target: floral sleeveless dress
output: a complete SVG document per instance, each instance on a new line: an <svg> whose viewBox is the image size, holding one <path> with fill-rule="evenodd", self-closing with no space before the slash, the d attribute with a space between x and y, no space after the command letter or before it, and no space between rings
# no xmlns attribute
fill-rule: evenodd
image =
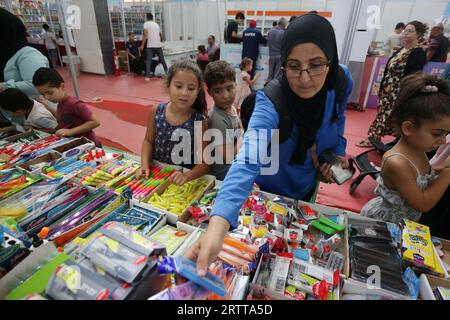
<svg viewBox="0 0 450 320"><path fill-rule="evenodd" d="M194 139L195 125L196 121L203 121L203 116L197 112L193 113L192 117L182 124L177 126L173 126L167 122L166 117L167 103L163 103L158 106L157 112L155 118L155 141L152 159L165 163L179 165L188 168L193 168L195 165ZM189 154L184 154L183 150L189 150ZM176 159L183 159L180 163Z"/></svg>
<svg viewBox="0 0 450 320"><path fill-rule="evenodd" d="M397 191L389 189L384 184L381 174L377 181L378 185L375 192L378 196L367 203L361 211L361 215L371 218L388 222L396 223L400 223L404 218L412 221L419 221L421 217L422 213L408 206L405 201ZM402 154L398 153L394 153L383 160L383 165L388 158L395 156L399 156L407 160L415 169L417 173L416 184L423 191L431 185L436 178L436 172L431 168L430 173L422 176L416 165L412 161Z"/></svg>
<svg viewBox="0 0 450 320"><path fill-rule="evenodd" d="M403 77L409 55L414 48L407 50L402 50L392 57L386 67L387 69L386 74L382 82L383 87L379 94L379 103L376 118L371 125L368 132L368 136L378 141L385 135L393 135L393 128L388 124L388 120L391 114L400 89L400 83Z"/></svg>

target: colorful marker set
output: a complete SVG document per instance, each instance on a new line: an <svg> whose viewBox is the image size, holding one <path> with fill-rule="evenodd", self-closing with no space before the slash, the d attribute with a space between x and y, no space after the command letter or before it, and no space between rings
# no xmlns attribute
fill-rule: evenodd
<svg viewBox="0 0 450 320"><path fill-rule="evenodd" d="M36 137L22 138L15 142L6 145L0 148L0 154L6 154L12 157L16 157L22 154L29 154L37 150L44 148L61 139L61 138L55 136L52 136L36 140L35 141Z"/></svg>
<svg viewBox="0 0 450 320"><path fill-rule="evenodd" d="M26 176L26 175L16 170L6 170L0 173L0 199L3 199L12 195L37 182L41 180Z"/></svg>
<svg viewBox="0 0 450 320"><path fill-rule="evenodd" d="M43 172L48 176L56 179L64 177L76 171L82 170L86 168L93 168L96 166L89 162L85 162L75 158L71 158L60 162L53 166L48 168L43 168Z"/></svg>
<svg viewBox="0 0 450 320"><path fill-rule="evenodd" d="M86 186L97 187L104 184L114 178L114 176L105 172L101 170L90 167L85 167L71 180L75 183L77 183Z"/></svg>
<svg viewBox="0 0 450 320"><path fill-rule="evenodd" d="M168 211L175 214L180 215L192 204L195 199L199 197L204 193L206 188L210 182L209 180L203 177L186 183L184 185L180 186L173 184L169 185L167 189L160 196L155 192L147 202L149 204L157 208Z"/></svg>
<svg viewBox="0 0 450 320"><path fill-rule="evenodd" d="M86 168L81 171L78 175L74 177L73 181L86 186L97 187L101 185L110 188L111 185L123 179L136 171L139 166L140 165L133 161L126 161L116 160L114 161L110 161L100 166L95 169L91 168Z"/></svg>
<svg viewBox="0 0 450 320"><path fill-rule="evenodd" d="M160 185L166 181L175 171L175 169L171 167L167 167L153 166L151 171L149 175L149 179L144 178L138 179L133 175L120 183L116 185L111 186L116 192L120 193L124 192L129 187L133 193L133 198L140 200L150 195L150 193Z"/></svg>
<svg viewBox="0 0 450 320"><path fill-rule="evenodd" d="M35 137L24 138L17 141L13 143L7 144L0 148L0 153L9 156L10 158L6 167L11 167L15 165L19 165L31 160L37 157L46 153L51 148L53 148L66 143L71 140L67 138L62 138L54 136L43 138L34 141Z"/></svg>

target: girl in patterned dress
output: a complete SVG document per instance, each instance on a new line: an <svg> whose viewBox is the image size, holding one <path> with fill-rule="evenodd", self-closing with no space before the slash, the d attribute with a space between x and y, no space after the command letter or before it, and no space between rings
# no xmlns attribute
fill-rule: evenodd
<svg viewBox="0 0 450 320"><path fill-rule="evenodd" d="M253 67L253 63L254 63L252 59L246 57L241 61L240 68L241 71L236 80L237 84L236 95L234 105L236 108L238 115L240 115L240 111L241 105L245 98L252 93L252 88L253 84L257 81L260 76L260 73L256 73L252 81L250 74Z"/></svg>
<svg viewBox="0 0 450 320"><path fill-rule="evenodd" d="M185 173L176 172L172 177L174 183L180 185L200 177L208 172L208 166L203 161L202 157L205 144L202 139L203 133L207 128L206 116L207 108L204 91L202 85L202 78L200 69L193 61L183 60L172 65L169 69L166 84L170 98L169 103L162 103L151 109L145 138L142 146L141 161L142 166L137 173L138 178L149 176L152 159L165 163L183 166L192 170ZM199 146L202 150L196 150L194 146Z"/></svg>
<svg viewBox="0 0 450 320"><path fill-rule="evenodd" d="M398 143L383 156L381 172L375 192L378 197L368 202L361 211L361 215L398 224L404 218L414 221L419 221L423 212L427 212L437 204L446 191L450 183L450 168L432 168L425 153L438 149L440 145L446 143L446 136L450 131L450 99L448 85L446 81L430 75L415 74L407 77L402 81L400 90L392 116L392 120L400 137Z"/></svg>
<svg viewBox="0 0 450 320"><path fill-rule="evenodd" d="M426 31L426 26L422 23L418 21L413 21L408 23L403 31L401 36L403 47L396 51L388 60L380 86L379 93L379 104L376 118L371 125L368 132L368 138L358 143L357 147L373 147L369 139L380 141L383 136L388 135L392 135L393 131L387 120L389 119L399 91L402 78L408 75L422 70L426 62L426 54L419 44Z"/></svg>

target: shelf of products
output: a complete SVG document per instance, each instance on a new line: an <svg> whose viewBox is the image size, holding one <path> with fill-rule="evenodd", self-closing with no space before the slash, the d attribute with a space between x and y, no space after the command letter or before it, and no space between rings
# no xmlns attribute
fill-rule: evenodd
<svg viewBox="0 0 450 320"><path fill-rule="evenodd" d="M55 9L54 4L50 4L43 1L37 0L12 0L11 3L13 10L14 14L20 18L24 23L26 27L29 34L34 37L39 37L43 32L42 26L45 22L50 26L56 35L61 29L59 22L58 14L58 10Z"/></svg>
<svg viewBox="0 0 450 320"><path fill-rule="evenodd" d="M124 13L126 28L126 33L133 32L139 39L143 33L143 26L146 21L146 14L152 12L152 7L147 5L148 6L132 6L128 8L124 8ZM110 15L114 39L118 40L125 40L124 37L121 7L114 6L110 8ZM164 23L163 4L155 3L155 20L159 25L161 29L161 32L164 32Z"/></svg>

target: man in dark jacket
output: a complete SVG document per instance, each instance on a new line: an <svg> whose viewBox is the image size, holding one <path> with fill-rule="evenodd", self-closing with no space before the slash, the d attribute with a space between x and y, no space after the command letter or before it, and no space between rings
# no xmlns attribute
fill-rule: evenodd
<svg viewBox="0 0 450 320"><path fill-rule="evenodd" d="M266 40L263 36L260 31L256 29L256 20L251 20L249 24L249 28L244 31L242 37L243 46L242 53L242 59L246 57L253 60L253 68L250 74L251 78L253 79L256 69L256 63L258 59L259 55L259 45L266 45Z"/></svg>

